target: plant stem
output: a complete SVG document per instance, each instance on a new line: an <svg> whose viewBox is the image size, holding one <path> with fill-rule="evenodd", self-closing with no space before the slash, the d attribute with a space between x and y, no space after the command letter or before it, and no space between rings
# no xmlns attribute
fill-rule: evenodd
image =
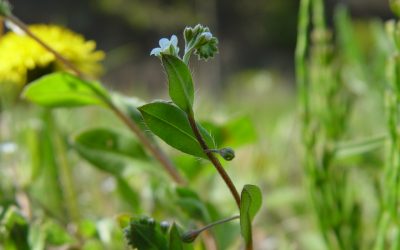
<svg viewBox="0 0 400 250"><path fill-rule="evenodd" d="M225 223L230 221L235 220L240 218L240 215L236 215L231 217L219 220L211 223L199 229L192 231L191 233L198 235L204 231L209 229L217 225Z"/></svg>
<svg viewBox="0 0 400 250"><path fill-rule="evenodd" d="M106 102L108 106L114 113L138 138L147 150L151 152L153 155L161 164L166 171L177 184L186 185L186 181L181 176L174 165L159 147L158 147L152 142L149 139L141 129L113 103L111 99L97 92L101 98ZM11 22L17 26L29 36L51 53L55 56L55 58L61 62L79 77L83 79L87 79L88 77L70 61L63 56L30 31L26 24L13 15L10 15L5 17Z"/></svg>
<svg viewBox="0 0 400 250"><path fill-rule="evenodd" d="M194 132L196 138L204 152L213 164L220 175L225 182L232 194L234 198L239 209L240 209L240 196L230 177L229 176L222 166L220 162L216 156L211 152L200 132L196 123L193 112L189 112L191 113L188 113L188 119L193 132Z"/></svg>

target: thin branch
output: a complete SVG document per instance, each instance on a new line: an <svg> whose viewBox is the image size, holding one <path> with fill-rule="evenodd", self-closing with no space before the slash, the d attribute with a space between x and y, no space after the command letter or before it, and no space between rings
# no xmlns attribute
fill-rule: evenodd
<svg viewBox="0 0 400 250"><path fill-rule="evenodd" d="M201 228L194 230L186 232L183 236L183 238L185 242L189 242L193 241L203 232L217 225L223 224L233 220L239 219L240 217L240 215L235 215L237 216L234 216L216 221L209 224Z"/></svg>
<svg viewBox="0 0 400 250"><path fill-rule="evenodd" d="M231 179L223 167L218 159L210 150L210 149L205 142L197 126L196 122L194 118L193 112L192 112L188 114L188 119L191 127L201 147L220 175L225 182L233 196L239 209L240 209L240 196L238 192Z"/></svg>

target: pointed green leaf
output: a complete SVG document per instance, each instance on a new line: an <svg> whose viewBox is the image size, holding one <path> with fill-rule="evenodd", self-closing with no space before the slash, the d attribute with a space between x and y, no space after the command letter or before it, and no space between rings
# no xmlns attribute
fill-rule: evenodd
<svg viewBox="0 0 400 250"><path fill-rule="evenodd" d="M240 217L241 233L244 239L245 239L246 245L252 242L252 221L254 217L261 207L262 201L262 195L261 191L257 186L253 185L245 185L243 189L241 194L240 213Z"/></svg>
<svg viewBox="0 0 400 250"><path fill-rule="evenodd" d="M81 156L98 168L119 177L126 166L132 161L129 160L146 160L147 157L141 145L131 136L105 128L94 128L82 132L75 136L73 144L74 147Z"/></svg>
<svg viewBox="0 0 400 250"><path fill-rule="evenodd" d="M177 57L170 55L162 54L162 62L167 74L169 86L169 94L173 102L185 112L191 112L194 100L194 90L192 78L190 71L187 65L181 60Z"/></svg>
<svg viewBox="0 0 400 250"><path fill-rule="evenodd" d="M199 157L207 158L196 138L190 126L186 113L174 105L164 102L155 102L139 107L140 112L141 112L145 122L151 131L171 146L185 153ZM202 134L205 141L210 148L215 148L215 146L212 138L206 130L200 126L199 127L200 131Z"/></svg>
<svg viewBox="0 0 400 250"><path fill-rule="evenodd" d="M178 229L175 223L173 223L171 228L170 231L169 246L169 250L183 250L183 242L182 242L180 234Z"/></svg>
<svg viewBox="0 0 400 250"><path fill-rule="evenodd" d="M163 232L161 228L159 223L155 222L153 218L143 217L141 218L136 218L132 219L129 225L124 230L126 240L127 239L128 243L132 248L140 250L168 250L168 245L167 234Z"/></svg>
<svg viewBox="0 0 400 250"><path fill-rule="evenodd" d="M104 101L101 96L105 97L107 94L106 90L102 88L100 84L92 82L85 81L68 73L63 72L59 72L44 76L33 82L26 87L23 93L23 97L30 101L43 106L52 107L73 107L89 105L105 105Z"/></svg>

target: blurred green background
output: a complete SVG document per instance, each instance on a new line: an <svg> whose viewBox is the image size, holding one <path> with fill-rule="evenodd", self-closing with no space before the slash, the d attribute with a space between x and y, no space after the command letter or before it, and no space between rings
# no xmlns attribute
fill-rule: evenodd
<svg viewBox="0 0 400 250"><path fill-rule="evenodd" d="M257 0L243 1L213 0L171 1L105 0L80 1L16 0L13 3L16 15L28 23L54 23L63 25L96 41L99 48L106 52L104 82L110 89L148 101L157 98L167 99L166 80L158 59L149 55L152 48L157 47L159 38L177 34L183 46L182 33L184 26L200 23L207 25L219 40L219 55L206 63L192 59L191 67L194 73L197 92L196 108L200 119L212 126L219 125L225 129L227 141L236 150L237 158L227 164L227 169L238 188L247 183L253 183L262 187L264 195L264 206L255 224L256 249L325 249L314 218L304 183L299 134L300 126L294 77L294 58L299 0ZM73 232L84 238L84 249L124 249L122 236L114 224L116 214L133 211L151 215L158 219L173 219L176 208L174 203L170 203L170 186L168 180L157 168L137 163L124 174L127 181L136 194L126 193L118 181L109 174L99 171L81 158L67 144L77 132L92 127L125 128L113 115L96 108L47 111L24 103L13 108L12 112L2 111L0 121L0 141L16 143L16 149L1 151L0 198L2 205L24 202L26 194L18 188L28 186L33 214L47 215L35 222L41 228L46 220L47 235L54 243L76 242ZM343 3L351 13L356 47L363 55L354 71L351 62L345 74L350 89L358 94L346 140L384 132L382 98L384 63L387 49L383 33L383 21L392 18L386 0L362 0L326 1L328 22L333 28L335 7ZM181 168L181 172L190 180L190 187L198 192L202 199L214 203L224 217L233 214L236 210L229 193L212 168L181 154L162 144ZM377 207L375 197L370 199L377 171L383 165L381 156L373 154L365 158L347 159L346 164L354 168L355 186L359 187L359 195L366 206L365 215L376 215ZM61 226L67 209L61 201L71 192L65 189L65 181L72 180L76 192L73 196L80 210L75 214L70 214L68 219L80 221L74 228L55 229L53 221L42 218L61 218ZM238 227L233 227L233 235L223 235L236 243L228 249L239 249ZM67 167L73 170L68 180L60 178ZM130 205L129 198L141 199L140 208ZM370 221L365 235L371 234L375 221ZM236 125L243 129L228 133ZM67 233L53 233L58 230Z"/></svg>

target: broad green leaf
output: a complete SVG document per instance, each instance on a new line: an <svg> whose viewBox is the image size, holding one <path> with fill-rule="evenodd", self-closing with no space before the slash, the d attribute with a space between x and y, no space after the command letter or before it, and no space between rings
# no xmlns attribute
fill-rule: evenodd
<svg viewBox="0 0 400 250"><path fill-rule="evenodd" d="M155 222L152 218L143 217L141 218L133 218L128 226L124 230L125 237L132 248L140 250L168 250L168 245L167 234L161 228L159 223Z"/></svg>
<svg viewBox="0 0 400 250"><path fill-rule="evenodd" d="M240 213L240 219L241 233L244 239L245 239L246 245L252 242L252 221L254 217L261 207L262 201L262 195L261 191L257 186L253 185L245 185L243 189L241 194Z"/></svg>
<svg viewBox="0 0 400 250"><path fill-rule="evenodd" d="M81 79L68 73L61 72L46 75L31 83L26 87L22 95L28 100L37 104L48 107L73 107L89 105L105 105L104 101L101 96L105 97L107 94L106 90L102 88L100 84L93 82L89 82Z"/></svg>
<svg viewBox="0 0 400 250"><path fill-rule="evenodd" d="M185 112L191 112L194 100L194 90L192 77L189 69L187 65L183 61L176 57L171 55L162 54L162 62L167 74L169 86L169 94L173 102Z"/></svg>
<svg viewBox="0 0 400 250"><path fill-rule="evenodd" d="M186 113L174 105L164 102L154 102L140 107L139 109L149 129L168 144L173 147L185 153L199 157L207 158L196 138L189 123ZM209 148L215 148L215 145L211 136L205 129L198 125L200 131L206 143Z"/></svg>
<svg viewBox="0 0 400 250"><path fill-rule="evenodd" d="M94 129L90 129L79 134L74 138L74 147L80 155L95 166L102 170L112 174L116 176L120 176L127 165L129 165L131 159L142 160L146 160L147 158L143 149L139 143L132 137L119 132L103 128L96 128Z"/></svg>
<svg viewBox="0 0 400 250"><path fill-rule="evenodd" d="M179 231L175 223L173 223L170 230L169 245L169 250L183 250L183 243L181 239Z"/></svg>

